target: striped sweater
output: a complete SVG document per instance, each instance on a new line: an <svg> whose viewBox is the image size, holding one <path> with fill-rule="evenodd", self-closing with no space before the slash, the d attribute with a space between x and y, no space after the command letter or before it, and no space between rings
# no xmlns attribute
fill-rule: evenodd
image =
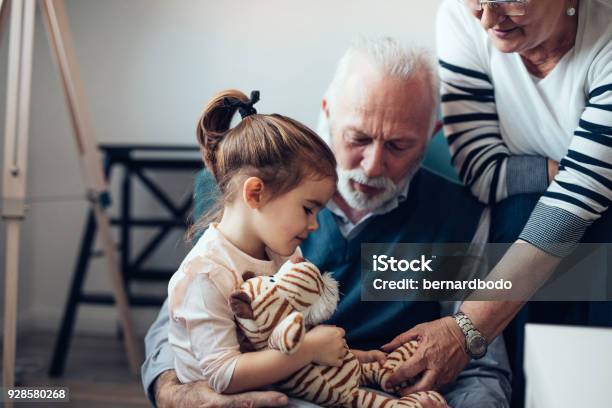
<svg viewBox="0 0 612 408"><path fill-rule="evenodd" d="M437 21L437 43L441 84L441 97L444 127L453 162L461 179L481 202L493 204L511 195L534 192L544 193L519 237L551 254L562 257L571 252L582 237L586 229L609 208L612 198L612 2L608 0L580 0L576 44L544 79L539 79L530 75L517 53L502 53L495 48L480 24L461 3L455 0L445 0L439 11ZM549 186L547 175L547 158L560 162L559 172Z"/></svg>

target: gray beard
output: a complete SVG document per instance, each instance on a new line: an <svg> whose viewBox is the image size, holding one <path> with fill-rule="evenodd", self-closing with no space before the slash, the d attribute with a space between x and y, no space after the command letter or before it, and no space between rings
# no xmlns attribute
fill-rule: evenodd
<svg viewBox="0 0 612 408"><path fill-rule="evenodd" d="M396 184L390 179L386 177L369 177L364 174L363 170L359 168L348 170L337 167L338 179L337 187L338 191L346 203L352 208L358 211L373 211L382 206L397 196L405 187L410 181L418 168L417 165L406 177ZM370 196L351 187L351 181L361 184L381 189L382 191L374 196Z"/></svg>

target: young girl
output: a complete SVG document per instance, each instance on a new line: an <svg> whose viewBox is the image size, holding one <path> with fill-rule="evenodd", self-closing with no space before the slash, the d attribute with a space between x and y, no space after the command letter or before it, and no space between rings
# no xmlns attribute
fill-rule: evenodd
<svg viewBox="0 0 612 408"><path fill-rule="evenodd" d="M276 114L267 115L257 114L253 106L259 95L253 91L251 99L238 90L228 90L218 94L206 105L197 125L197 135L206 167L215 178L220 194L218 216L210 215L198 223L198 227L208 227L171 279L168 287L170 322L169 341L176 353L175 366L177 375L181 383L204 380L218 393L235 393L273 384L311 363L339 366L346 346L342 329L331 326L318 326L308 332L300 349L294 355L287 355L275 350L241 353L233 314L228 303L230 295L242 282L242 272L251 271L258 275L273 275L290 256L300 255L299 245L310 232L318 228L316 217L318 212L332 196L336 185L336 163L332 151L314 132L295 120ZM237 110L243 118L230 130L230 123Z"/></svg>

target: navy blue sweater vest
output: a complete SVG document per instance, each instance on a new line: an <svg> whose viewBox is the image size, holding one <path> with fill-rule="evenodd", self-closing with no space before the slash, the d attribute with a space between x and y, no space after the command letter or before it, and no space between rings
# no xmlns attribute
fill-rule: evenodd
<svg viewBox="0 0 612 408"><path fill-rule="evenodd" d="M440 317L439 302L361 302L360 274L361 270L360 257L361 243L449 243L453 242L462 243L471 242L483 208L466 189L421 168L414 176L409 189L407 199L394 210L386 214L373 217L357 236L348 241L343 237L331 212L325 208L318 215L319 228L300 246L306 258L317 265L321 271L329 271L340 284L341 297L337 310L328 322L346 329L349 347L361 349L375 349L415 325Z"/></svg>

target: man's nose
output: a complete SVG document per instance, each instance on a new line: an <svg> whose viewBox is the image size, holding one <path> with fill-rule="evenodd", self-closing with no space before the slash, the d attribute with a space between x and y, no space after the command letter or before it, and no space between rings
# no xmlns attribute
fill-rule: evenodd
<svg viewBox="0 0 612 408"><path fill-rule="evenodd" d="M486 30L491 29L505 19L506 17L502 10L500 10L500 7L493 5L488 5L484 4L481 13L480 22L482 27Z"/></svg>
<svg viewBox="0 0 612 408"><path fill-rule="evenodd" d="M382 176L384 171L384 147L382 144L374 143L365 149L362 160L361 165L364 172L368 177L375 177Z"/></svg>

